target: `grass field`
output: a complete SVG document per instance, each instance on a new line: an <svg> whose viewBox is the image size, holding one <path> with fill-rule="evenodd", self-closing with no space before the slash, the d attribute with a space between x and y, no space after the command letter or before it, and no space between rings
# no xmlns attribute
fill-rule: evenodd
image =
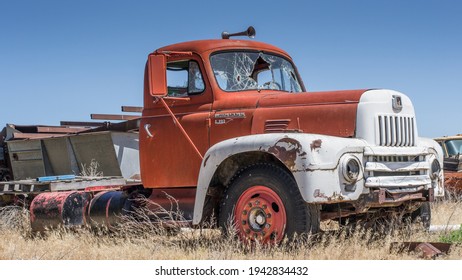
<svg viewBox="0 0 462 280"><path fill-rule="evenodd" d="M126 228L117 233L100 233L83 230L68 232L61 230L52 231L45 237L31 237L27 217L27 211L18 209L3 209L0 213L0 259L6 260L17 259L41 259L54 260L69 259L74 260L101 259L105 260L126 259L169 259L173 260L184 259L210 259L217 260L240 259L284 259L343 260L347 259L358 260L398 260L419 259L419 254L415 252L398 252L391 248L393 242L417 241L435 242L448 233L441 232L435 233L430 233L413 226L408 226L403 229L377 236L359 229L350 235L344 230L328 231L303 242L284 242L278 246L266 247L255 245L250 247L242 244L233 238L223 237L218 230L182 230L177 234L170 234L149 226ZM432 205L432 224L462 224L462 202L437 202ZM462 259L462 245L453 244L450 253L438 259ZM338 228L337 222L323 223L324 228Z"/></svg>

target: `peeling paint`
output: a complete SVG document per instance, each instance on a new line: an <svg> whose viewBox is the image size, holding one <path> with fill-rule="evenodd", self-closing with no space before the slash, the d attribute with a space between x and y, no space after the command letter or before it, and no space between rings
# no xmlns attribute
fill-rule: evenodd
<svg viewBox="0 0 462 280"><path fill-rule="evenodd" d="M313 195L316 198L322 198L329 202L339 202L344 200L346 198L339 193L334 192L332 196L327 196L323 191L322 193L321 189L315 189Z"/></svg>
<svg viewBox="0 0 462 280"><path fill-rule="evenodd" d="M294 170L296 163L296 158L302 154L307 154L305 153L301 153L302 149L302 146L299 141L291 138L285 137L276 142L273 146L268 149L268 152L272 153L284 163L289 169Z"/></svg>
<svg viewBox="0 0 462 280"><path fill-rule="evenodd" d="M313 194L314 197L317 198L326 198L325 194L323 192L322 193L320 189L315 189L314 193Z"/></svg>
<svg viewBox="0 0 462 280"><path fill-rule="evenodd" d="M203 168L204 167L206 167L207 162L210 157L210 155L208 155L204 160Z"/></svg>
<svg viewBox="0 0 462 280"><path fill-rule="evenodd" d="M32 231L42 231L48 228L52 228L60 226L79 226L85 224L84 209L89 201L89 196L85 195L80 192L71 191L69 192L62 192L40 193L32 202L30 208L31 217L30 218Z"/></svg>
<svg viewBox="0 0 462 280"><path fill-rule="evenodd" d="M322 144L322 140L320 139L316 139L318 140L314 140L310 145L310 148L313 152L313 150L321 148Z"/></svg>

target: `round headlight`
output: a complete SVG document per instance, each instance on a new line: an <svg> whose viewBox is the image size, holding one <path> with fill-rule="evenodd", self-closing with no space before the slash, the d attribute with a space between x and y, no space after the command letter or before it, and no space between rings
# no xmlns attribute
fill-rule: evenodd
<svg viewBox="0 0 462 280"><path fill-rule="evenodd" d="M345 179L348 183L355 183L358 179L360 175L361 171L361 164L359 160L355 157L351 156L347 156L342 162L342 172Z"/></svg>
<svg viewBox="0 0 462 280"><path fill-rule="evenodd" d="M435 158L432 162L431 167L431 172L430 176L432 180L437 179L441 171L441 167L439 161L436 159Z"/></svg>

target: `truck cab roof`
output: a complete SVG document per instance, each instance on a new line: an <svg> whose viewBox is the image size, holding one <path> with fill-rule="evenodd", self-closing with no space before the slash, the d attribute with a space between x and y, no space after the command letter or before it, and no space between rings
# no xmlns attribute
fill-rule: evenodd
<svg viewBox="0 0 462 280"><path fill-rule="evenodd" d="M276 53L281 54L289 58L291 58L289 54L283 50L275 46L265 43L256 41L248 40L217 39L212 39L210 40L200 40L184 42L170 45L158 49L154 52L172 51L185 52L193 52L199 54L204 54L211 53L215 51L225 50L232 49L253 49Z"/></svg>

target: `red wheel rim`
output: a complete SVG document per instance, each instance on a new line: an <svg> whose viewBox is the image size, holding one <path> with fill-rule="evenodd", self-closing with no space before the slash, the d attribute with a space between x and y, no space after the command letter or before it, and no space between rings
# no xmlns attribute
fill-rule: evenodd
<svg viewBox="0 0 462 280"><path fill-rule="evenodd" d="M242 193L237 202L235 210L235 222L238 235L241 240L246 241L258 241L262 243L278 242L282 240L284 233L287 220L285 208L280 198L274 190L264 186L253 186Z"/></svg>

